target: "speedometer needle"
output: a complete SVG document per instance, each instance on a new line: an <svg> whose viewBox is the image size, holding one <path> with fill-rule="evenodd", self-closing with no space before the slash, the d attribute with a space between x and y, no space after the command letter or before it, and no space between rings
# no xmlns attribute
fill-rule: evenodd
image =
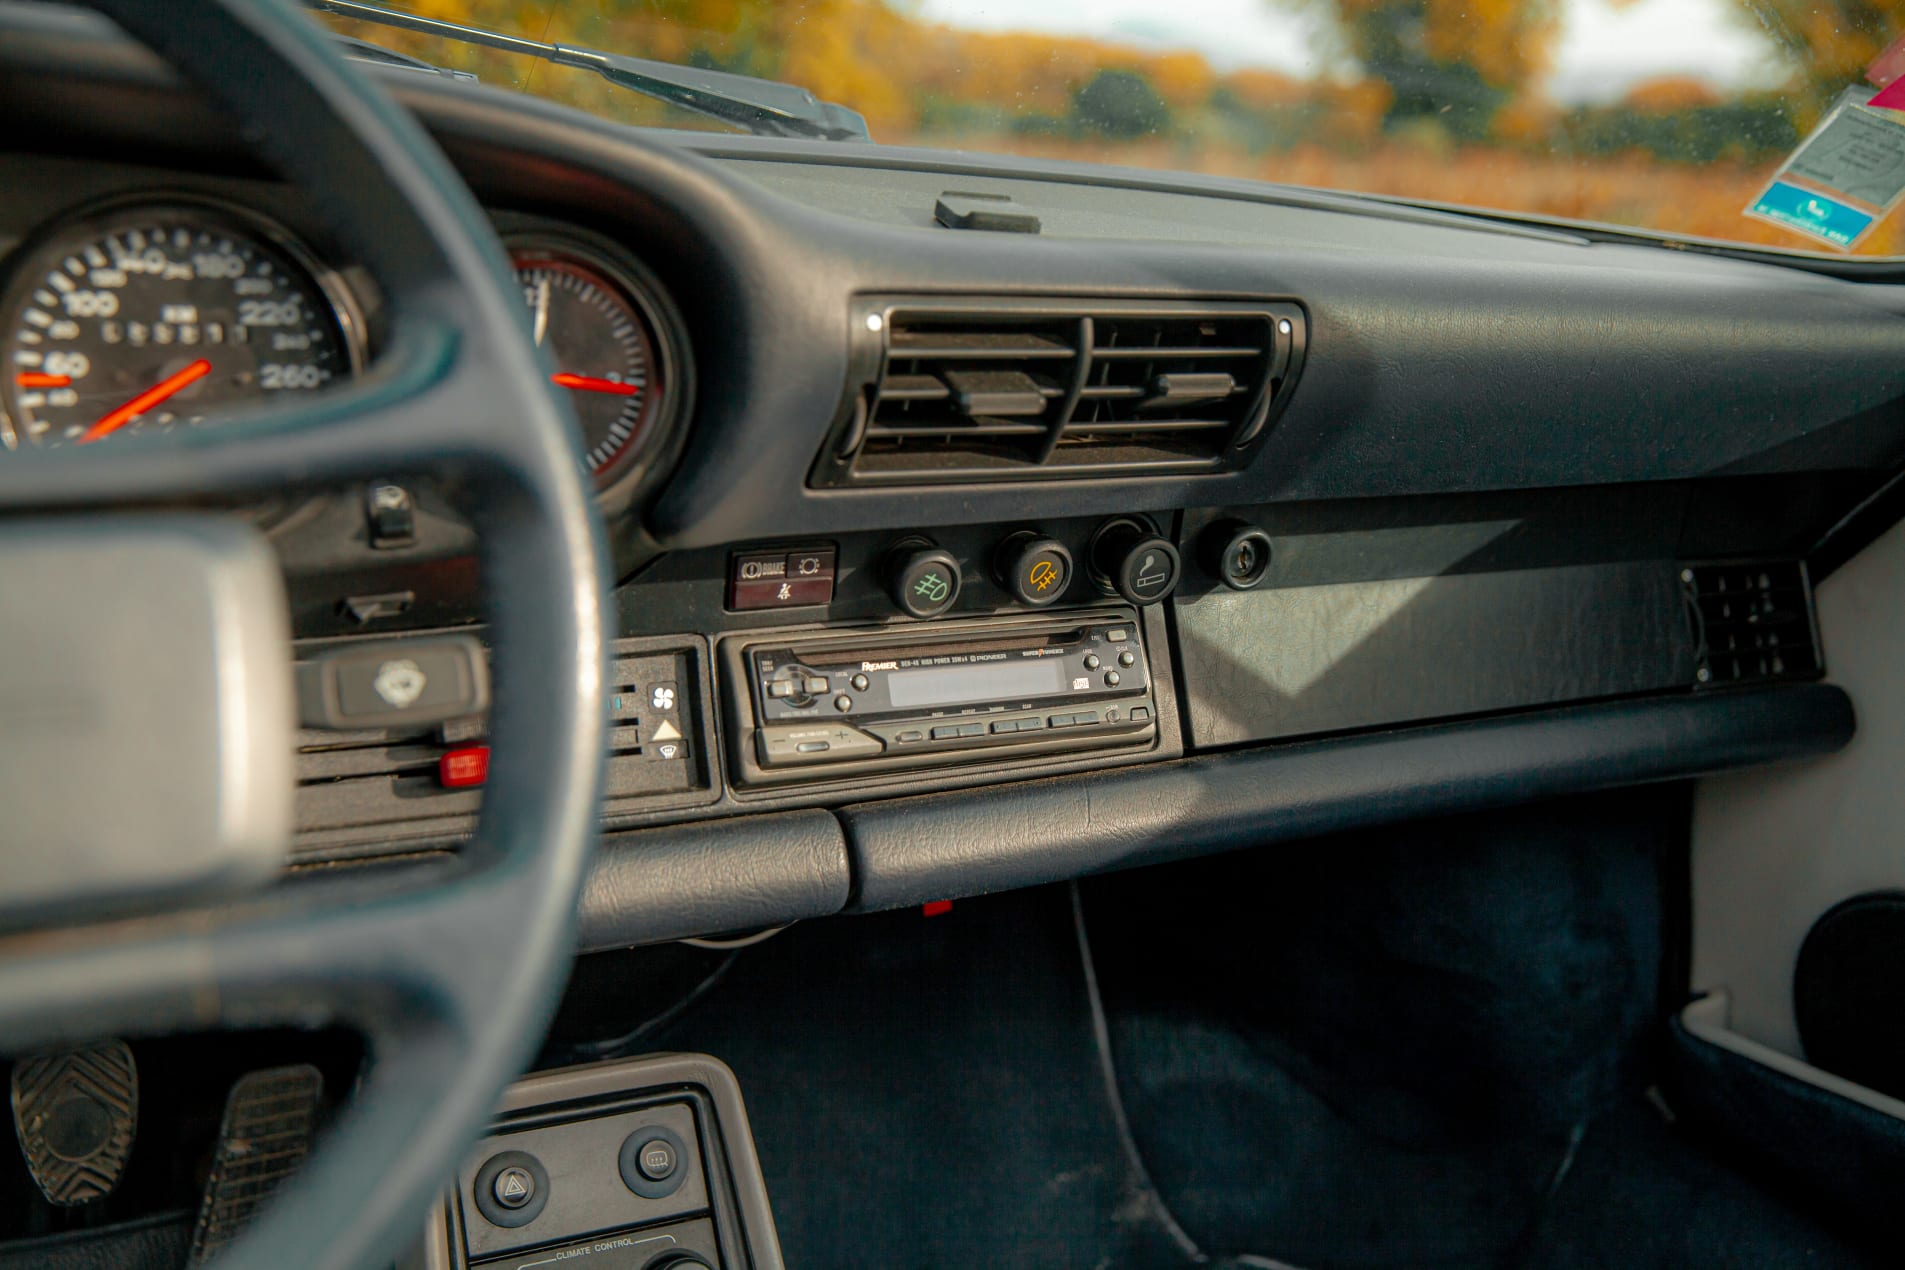
<svg viewBox="0 0 1905 1270"><path fill-rule="evenodd" d="M577 390L628 396L638 395L640 385L564 372L551 375L552 382L561 387Z"/></svg>
<svg viewBox="0 0 1905 1270"><path fill-rule="evenodd" d="M212 368L209 360L199 359L100 418L79 439L78 444L86 444L101 439L122 427L132 419L174 395L186 387L209 374Z"/></svg>

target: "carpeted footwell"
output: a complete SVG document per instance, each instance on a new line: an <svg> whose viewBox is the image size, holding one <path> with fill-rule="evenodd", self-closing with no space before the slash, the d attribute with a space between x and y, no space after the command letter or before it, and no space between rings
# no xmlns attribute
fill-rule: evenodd
<svg viewBox="0 0 1905 1270"><path fill-rule="evenodd" d="M651 1042L654 1049L701 1050L720 1057L737 1072L748 1106L789 1267L963 1270L974 1267L1158 1267L1186 1265L1120 1145L1097 1054L1066 891L1047 889L965 904L930 920L913 911L800 926L742 953L717 987Z"/></svg>
<svg viewBox="0 0 1905 1270"><path fill-rule="evenodd" d="M1094 879L1078 888L1133 1153L1103 1075L1070 891L1061 887L959 903L942 918L908 912L807 924L739 954L720 982L642 1046L713 1052L741 1076L790 1267L1164 1267L1221 1263L1310 1267L1781 1268L1879 1265L1795 1201L1708 1147L1653 1087L1662 1005L1663 885L1684 853L1685 792L1671 789L1577 800Z"/></svg>
<svg viewBox="0 0 1905 1270"><path fill-rule="evenodd" d="M1671 789L1609 795L1363 834L1301 849L1253 852L1086 884L1086 907L1124 1098L1151 1177L1188 1233L1211 1253L1252 1252L1311 1267L1781 1267L1878 1265L1775 1192L1723 1165L1652 1086L1662 1015L1663 883L1684 851L1684 794Z"/></svg>

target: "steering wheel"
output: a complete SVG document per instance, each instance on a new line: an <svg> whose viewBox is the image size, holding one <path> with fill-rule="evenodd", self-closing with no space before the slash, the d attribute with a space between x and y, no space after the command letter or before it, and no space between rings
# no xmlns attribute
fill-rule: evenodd
<svg viewBox="0 0 1905 1270"><path fill-rule="evenodd" d="M109 512L132 506L415 474L437 482L478 531L493 657L493 762L477 828L452 870L374 879L346 870L215 904L0 937L0 1041L10 1053L102 1037L286 1025L352 1027L367 1041L356 1091L301 1170L219 1266L362 1270L410 1241L508 1081L523 1069L547 1025L574 947L575 905L595 833L601 760L606 558L571 420L538 365L500 245L467 188L416 122L347 66L321 31L280 0L89 0L230 110L265 155L316 201L319 212L385 291L392 319L387 349L366 376L293 407L211 429L13 456L0 465L0 514Z"/></svg>

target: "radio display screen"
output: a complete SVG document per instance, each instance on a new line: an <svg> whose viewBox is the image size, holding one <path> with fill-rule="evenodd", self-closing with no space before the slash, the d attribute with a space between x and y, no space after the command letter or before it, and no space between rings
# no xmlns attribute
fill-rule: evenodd
<svg viewBox="0 0 1905 1270"><path fill-rule="evenodd" d="M894 672L886 680L891 706L895 709L954 705L996 699L1011 699L1060 694L1063 690L1064 670L1062 659L1052 658Z"/></svg>

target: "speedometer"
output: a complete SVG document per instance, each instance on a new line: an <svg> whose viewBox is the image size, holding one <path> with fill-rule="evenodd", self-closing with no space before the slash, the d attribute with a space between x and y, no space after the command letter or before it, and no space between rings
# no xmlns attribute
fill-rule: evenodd
<svg viewBox="0 0 1905 1270"><path fill-rule="evenodd" d="M0 440L9 448L84 445L118 434L212 423L222 411L277 394L310 392L350 375L356 364L355 324L335 294L324 289L306 255L285 236L250 219L193 204L119 209L65 225L32 247L9 271L10 282L0 303Z"/></svg>

